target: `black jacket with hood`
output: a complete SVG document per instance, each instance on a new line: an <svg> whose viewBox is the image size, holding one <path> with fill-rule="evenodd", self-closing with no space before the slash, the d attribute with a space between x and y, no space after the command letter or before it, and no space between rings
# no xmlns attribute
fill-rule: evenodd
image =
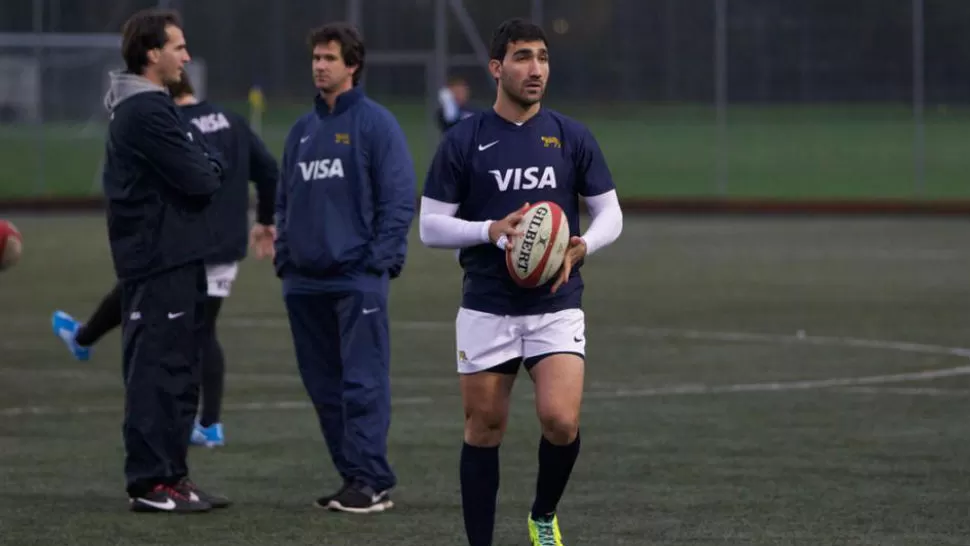
<svg viewBox="0 0 970 546"><path fill-rule="evenodd" d="M196 136L165 89L138 75L125 72L111 72L111 88L103 101L110 114L102 183L107 203L108 233L116 275L120 281L143 279L192 262L203 260L210 249L213 235L204 213L212 195L220 188L223 167L220 159L206 148L202 139Z"/></svg>

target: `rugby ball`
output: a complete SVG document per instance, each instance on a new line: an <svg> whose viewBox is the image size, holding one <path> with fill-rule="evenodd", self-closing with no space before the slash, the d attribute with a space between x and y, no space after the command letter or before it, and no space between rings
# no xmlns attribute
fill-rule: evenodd
<svg viewBox="0 0 970 546"><path fill-rule="evenodd" d="M22 252L22 237L19 231L10 221L0 220L0 271L8 269L14 266L20 259Z"/></svg>
<svg viewBox="0 0 970 546"><path fill-rule="evenodd" d="M554 278L561 268L569 242L570 236L567 218L561 207L554 202L543 201L531 205L524 213L522 220L518 225L519 235L512 238L506 256L507 268L513 280L521 287L534 288L542 285Z"/></svg>

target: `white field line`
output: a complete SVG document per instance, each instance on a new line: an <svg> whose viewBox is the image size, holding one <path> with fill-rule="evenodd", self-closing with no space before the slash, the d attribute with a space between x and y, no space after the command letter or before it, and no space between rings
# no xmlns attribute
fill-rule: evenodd
<svg viewBox="0 0 970 546"><path fill-rule="evenodd" d="M654 388L616 389L609 391L595 391L584 394L584 399L605 400L682 395L702 395L753 392L772 392L817 389L833 389L837 392L874 394L874 393L941 396L957 396L970 395L970 391L923 388L879 388L875 386L970 375L970 364L948 368L884 375L775 382L746 383L723 385L689 384L663 386ZM887 340L875 340L846 337L773 334L763 333L729 332L627 326L610 330L614 333L635 337L672 338L715 341L850 347L911 353L941 355L970 359L970 349L957 347ZM65 408L36 406L0 409L0 417L32 415L68 415L117 412L121 409L114 406L98 406ZM226 405L226 411L247 411L305 409L313 406L305 401L281 401ZM227 318L219 325L235 328L277 328L288 327L285 319L272 318L264 319ZM451 322L417 321L399 321L392 324L395 328L413 331L452 331L454 327ZM242 378L257 380L294 380L294 376L286 374L237 374ZM394 398L394 404L405 405L431 404L435 401L429 397ZM393 380L418 383L429 381L421 378L404 378ZM8 368L0 369L0 373L15 371ZM73 371L68 373L74 377L78 377Z"/></svg>
<svg viewBox="0 0 970 546"><path fill-rule="evenodd" d="M0 410L0 416L9 417L40 415L70 415L93 414L121 414L123 410L121 406L117 405L91 406L78 406L74 408L42 406L32 406L16 408L7 408ZM272 410L301 410L310 409L314 406L308 401L271 401L267 402L258 402L227 404L222 408L226 411L237 412L267 411ZM399 397L392 400L392 406L407 406L428 405L435 401L429 397Z"/></svg>
<svg viewBox="0 0 970 546"><path fill-rule="evenodd" d="M608 327L610 335L619 334L634 337L677 338L710 341L749 342L759 342L773 344L801 344L821 346L840 346L928 354L946 355L970 358L970 349L966 348L887 340L875 340L847 337L806 335L802 334L781 334L711 331L689 329L655 328L634 326ZM289 328L286 318L275 318L253 319L228 317L218 324L235 328ZM445 321L397 321L390 323L393 328L406 331L454 332L454 323Z"/></svg>

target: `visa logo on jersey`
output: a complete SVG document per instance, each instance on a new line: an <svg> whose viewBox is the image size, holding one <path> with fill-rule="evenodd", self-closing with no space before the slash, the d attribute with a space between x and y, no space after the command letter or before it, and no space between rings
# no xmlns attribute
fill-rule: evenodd
<svg viewBox="0 0 970 546"><path fill-rule="evenodd" d="M334 159L324 159L309 161L302 161L298 163L304 181L319 180L333 178L344 178L344 170L340 158Z"/></svg>
<svg viewBox="0 0 970 546"><path fill-rule="evenodd" d="M224 114L220 113L214 113L190 119L191 121L202 133L206 134L228 129L231 127L230 124Z"/></svg>
<svg viewBox="0 0 970 546"><path fill-rule="evenodd" d="M494 176L500 191L504 192L510 189L515 190L527 190L548 188L557 189L557 183L555 171L551 166L541 167L536 167L518 168L502 170L491 170L488 172Z"/></svg>

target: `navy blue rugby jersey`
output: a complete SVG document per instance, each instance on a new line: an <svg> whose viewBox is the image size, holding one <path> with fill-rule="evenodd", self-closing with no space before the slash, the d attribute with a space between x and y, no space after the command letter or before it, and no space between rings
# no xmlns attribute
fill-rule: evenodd
<svg viewBox="0 0 970 546"><path fill-rule="evenodd" d="M431 199L459 205L457 217L469 221L499 220L528 202L553 201L563 208L572 237L580 235L579 198L599 195L615 189L611 174L596 140L583 124L546 108L521 125L507 121L490 108L452 128L439 145L425 181L423 195ZM458 258L464 273L462 307L497 315L535 315L580 307L583 287L579 264L572 269L570 279L554 294L550 293L553 281L536 288L522 288L515 284L507 270L504 251L489 243L461 249Z"/></svg>

